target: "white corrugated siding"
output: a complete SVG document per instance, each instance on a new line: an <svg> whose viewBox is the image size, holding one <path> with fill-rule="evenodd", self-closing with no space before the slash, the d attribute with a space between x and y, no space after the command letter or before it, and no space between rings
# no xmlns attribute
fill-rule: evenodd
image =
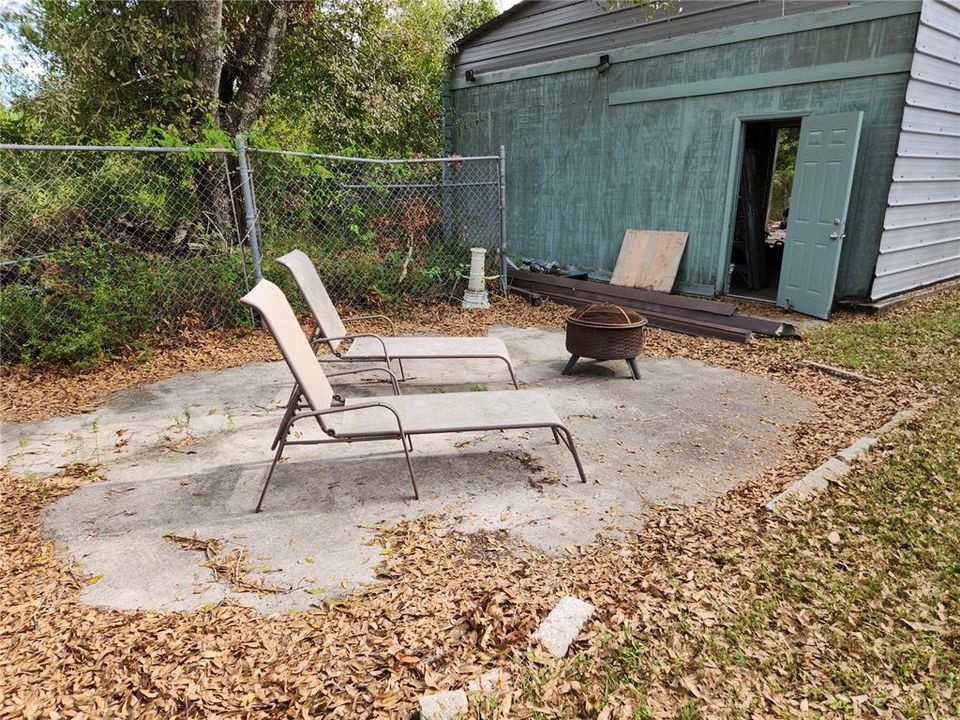
<svg viewBox="0 0 960 720"><path fill-rule="evenodd" d="M923 0L920 23L902 123L898 151L888 198L880 249L871 296L878 299L951 278L960 277L960 0Z"/></svg>

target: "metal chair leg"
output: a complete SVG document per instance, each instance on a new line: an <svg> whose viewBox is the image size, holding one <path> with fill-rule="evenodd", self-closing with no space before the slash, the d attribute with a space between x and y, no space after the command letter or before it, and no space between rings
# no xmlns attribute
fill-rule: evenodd
<svg viewBox="0 0 960 720"><path fill-rule="evenodd" d="M583 467L577 451L575 447L571 433L565 426L555 426L555 430L559 430L563 434L564 443L572 455L576 465L582 483L586 483L587 481Z"/></svg>
<svg viewBox="0 0 960 720"><path fill-rule="evenodd" d="M513 367L511 362L507 359L503 358L506 364L513 384L515 389L519 389L519 384Z"/></svg>
<svg viewBox="0 0 960 720"><path fill-rule="evenodd" d="M552 433L556 444L561 444L561 440L558 432L556 428L556 427L551 426Z"/></svg>
<svg viewBox="0 0 960 720"><path fill-rule="evenodd" d="M269 484L275 469L280 459L286 443L286 436L285 432L279 443L272 463L265 479L264 483L257 505L255 509L255 513L259 513ZM285 431L288 428L285 422L281 429Z"/></svg>
<svg viewBox="0 0 960 720"><path fill-rule="evenodd" d="M406 441L409 439L409 436L403 436L401 439L403 445L407 466L414 492L414 499L419 501L419 494L409 452Z"/></svg>
<svg viewBox="0 0 960 720"><path fill-rule="evenodd" d="M295 412L299 402L300 392L299 384L295 382L290 394L285 412L279 428L271 445L271 450L275 449L280 441L281 435L286 433L290 419Z"/></svg>
<svg viewBox="0 0 960 720"><path fill-rule="evenodd" d="M397 359L400 371L401 376L401 380L405 380L407 379L405 373L403 364L402 359Z"/></svg>

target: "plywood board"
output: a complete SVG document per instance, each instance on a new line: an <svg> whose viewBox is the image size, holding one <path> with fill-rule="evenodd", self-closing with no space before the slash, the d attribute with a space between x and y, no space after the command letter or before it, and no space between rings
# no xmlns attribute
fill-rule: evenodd
<svg viewBox="0 0 960 720"><path fill-rule="evenodd" d="M648 230L628 229L625 233L616 265L611 280L611 284L666 292L671 291L688 237L688 232L654 231Z"/></svg>

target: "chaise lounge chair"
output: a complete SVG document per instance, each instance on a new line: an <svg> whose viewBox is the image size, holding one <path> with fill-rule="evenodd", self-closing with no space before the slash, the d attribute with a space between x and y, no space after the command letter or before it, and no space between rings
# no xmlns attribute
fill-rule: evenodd
<svg viewBox="0 0 960 720"><path fill-rule="evenodd" d="M299 249L276 259L289 270L300 290L317 327L310 343L315 347L326 344L338 360L353 362L385 362L388 368L391 360L398 360L401 378L405 378L402 360L430 360L498 359L506 363L514 388L520 388L506 347L500 339L485 337L384 336L367 334L350 336L311 259ZM361 320L379 319L389 323L393 333L393 323L382 314L348 318L347 322ZM351 339L352 345L345 353L340 350L341 341Z"/></svg>
<svg viewBox="0 0 960 720"><path fill-rule="evenodd" d="M419 496L410 455L413 435L519 429L550 428L557 444L563 443L572 455L582 482L587 481L570 432L541 393L535 391L521 390L393 396L347 400L335 395L283 292L271 282L263 280L240 301L258 311L266 323L295 379L295 388L278 432L275 455L265 480L255 512L260 511L268 485L286 445L297 445L384 440L401 440L415 499ZM320 439L288 439L295 422L311 418L317 421L324 437ZM300 406L301 397L306 403L305 408Z"/></svg>

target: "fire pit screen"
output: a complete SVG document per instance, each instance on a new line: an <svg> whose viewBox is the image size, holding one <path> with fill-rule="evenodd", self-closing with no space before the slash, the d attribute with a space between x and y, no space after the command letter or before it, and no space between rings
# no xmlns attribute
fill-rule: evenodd
<svg viewBox="0 0 960 720"><path fill-rule="evenodd" d="M564 376L571 374L578 360L583 357L599 360L623 359L627 361L633 380L639 379L639 370L636 360L642 349L644 328L648 320L635 311L608 303L599 303L577 310L566 319L566 350L572 354L563 371Z"/></svg>

